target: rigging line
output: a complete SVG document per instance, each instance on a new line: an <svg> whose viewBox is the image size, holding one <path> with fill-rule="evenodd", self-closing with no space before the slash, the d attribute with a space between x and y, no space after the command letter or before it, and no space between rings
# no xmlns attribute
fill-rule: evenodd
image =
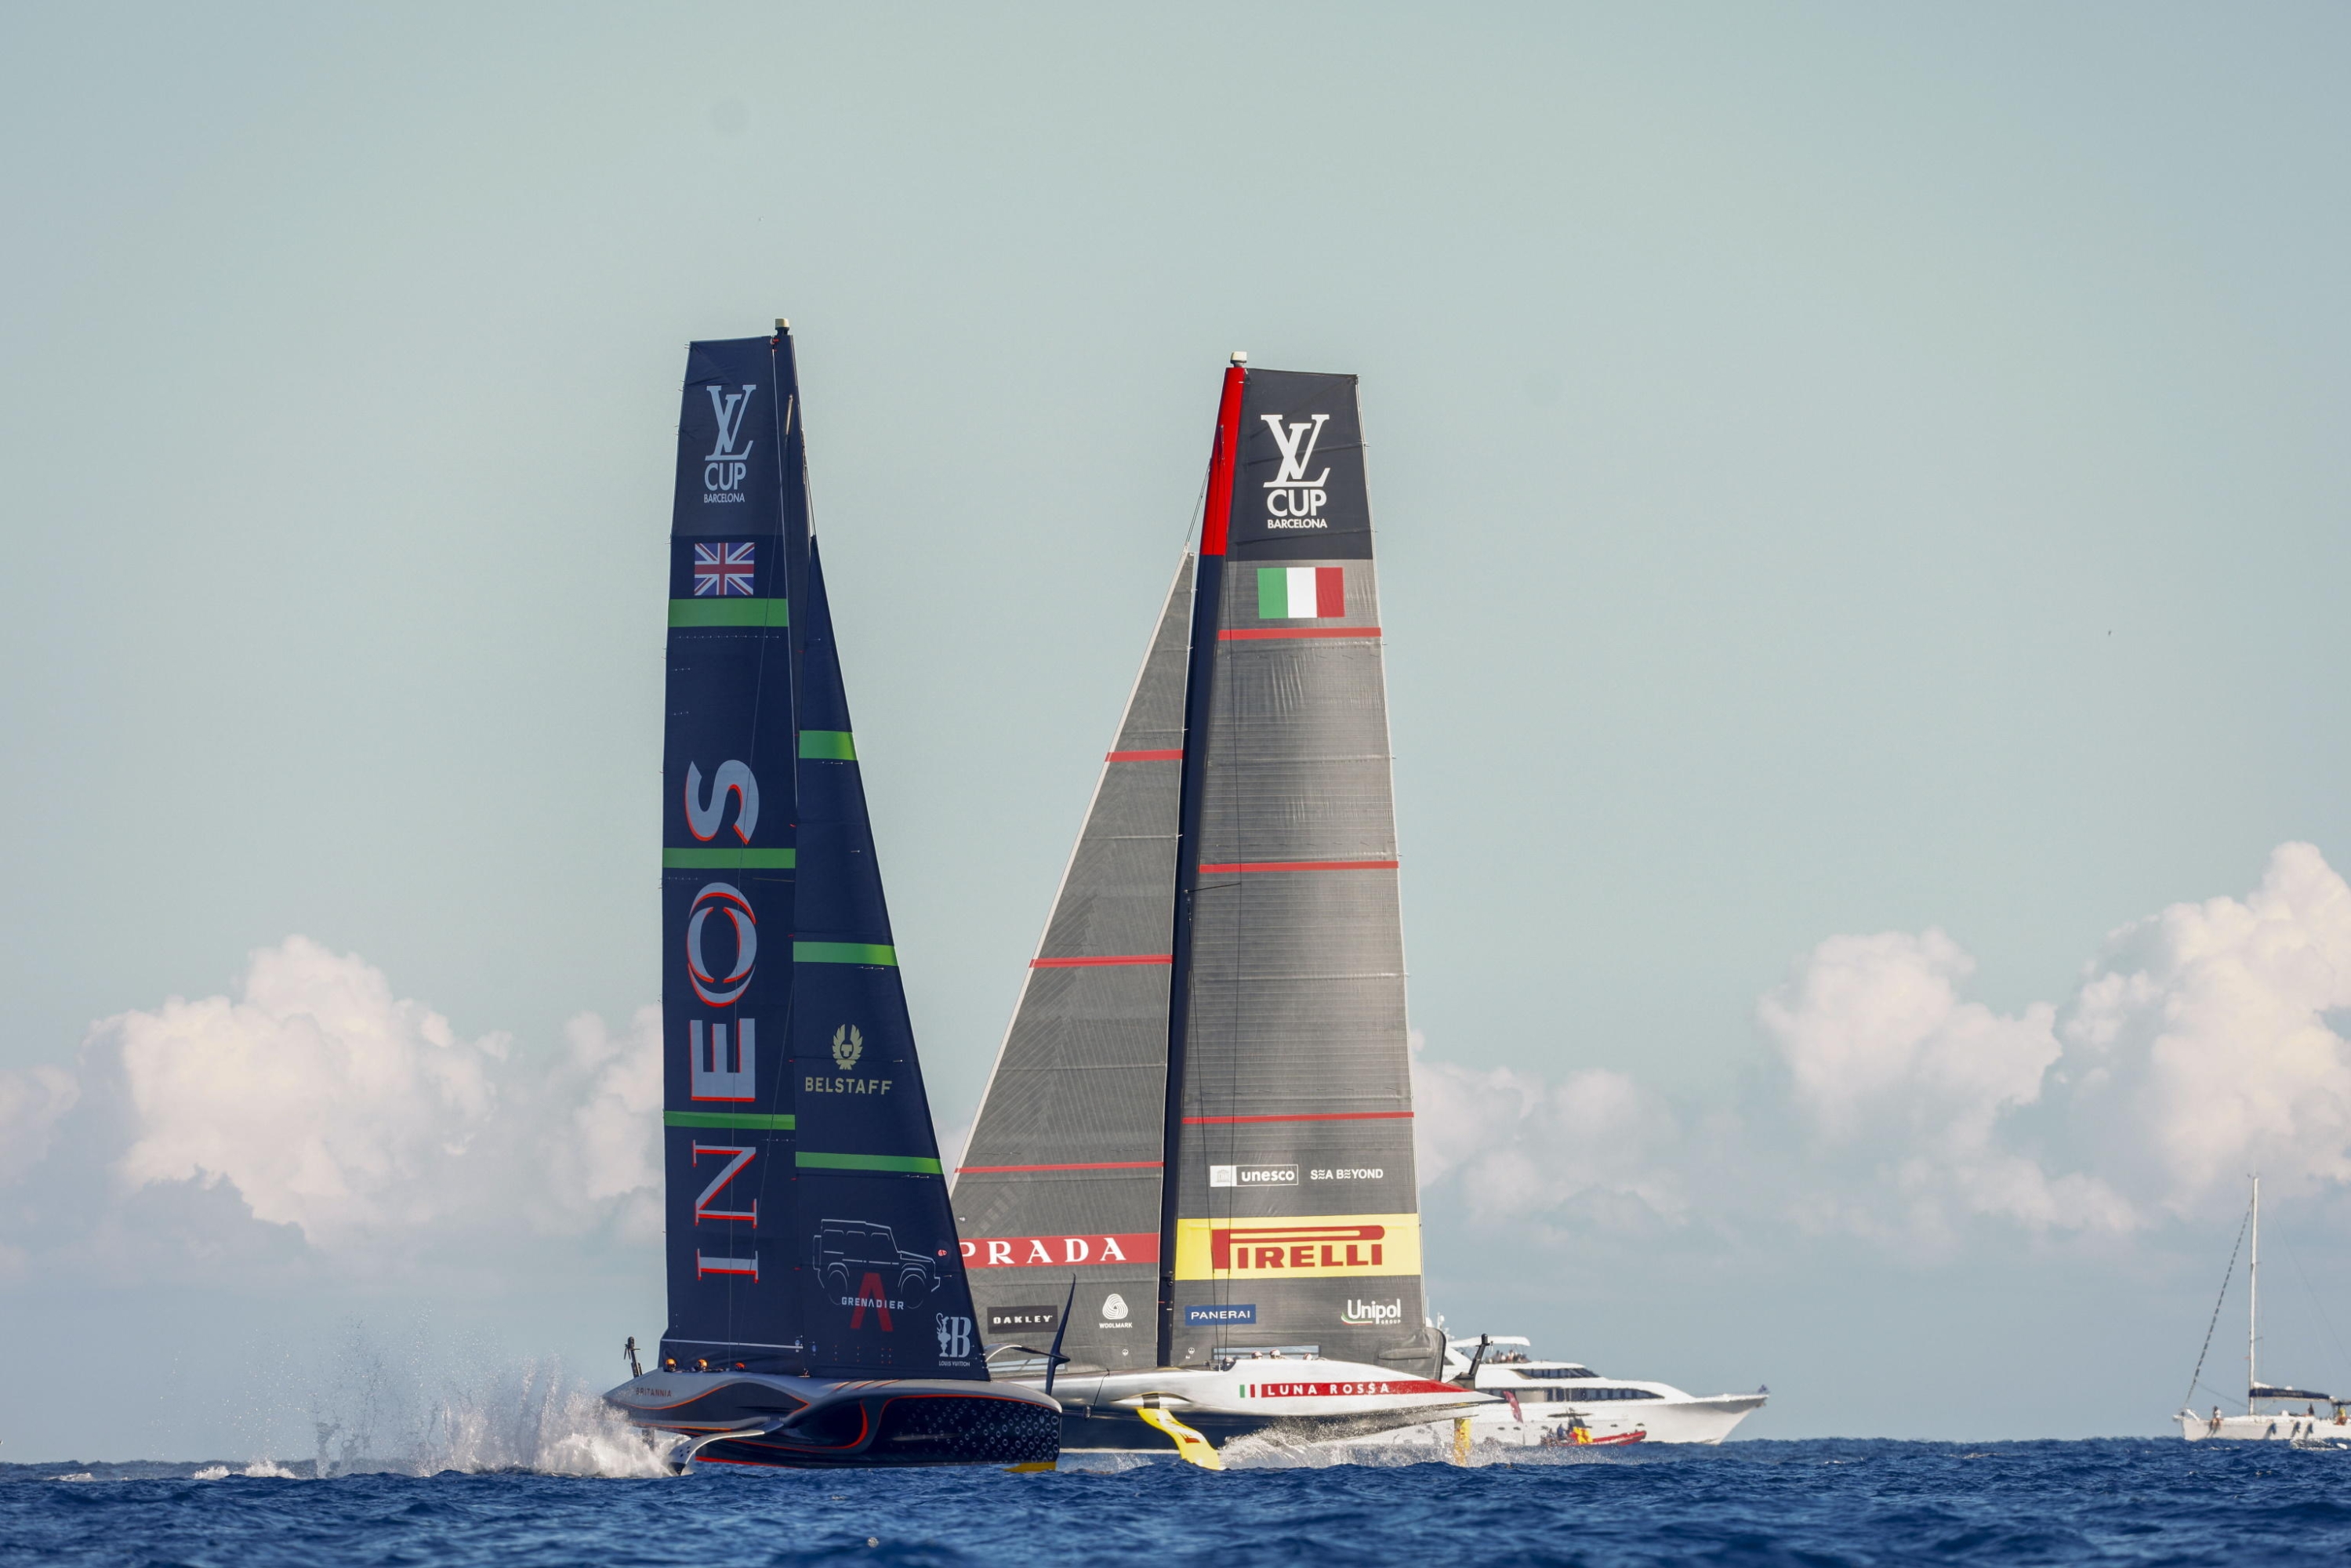
<svg viewBox="0 0 2351 1568"><path fill-rule="evenodd" d="M2289 1260L2310 1297L2329 1339L2333 1342L2337 1356L2335 1371L2341 1372L2351 1366L2351 1354L2345 1352L2344 1344L2323 1304L2323 1300L2309 1281L2297 1252L2281 1233L2279 1239L2285 1249Z"/></svg>
<svg viewBox="0 0 2351 1568"><path fill-rule="evenodd" d="M2183 1407L2190 1406L2195 1389L2199 1385L2201 1371L2229 1286L2233 1281L2234 1265L2252 1218L2252 1210L2249 1207L2239 1233L2208 1328L2207 1334L2191 1378L2189 1388L2183 1397Z"/></svg>

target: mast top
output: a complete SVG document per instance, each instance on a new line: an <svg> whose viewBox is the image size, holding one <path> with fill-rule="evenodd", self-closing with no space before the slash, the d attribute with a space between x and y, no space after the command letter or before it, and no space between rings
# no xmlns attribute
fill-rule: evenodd
<svg viewBox="0 0 2351 1568"><path fill-rule="evenodd" d="M1244 350L1236 350L1231 352L1230 362L1235 365L1247 365L1249 359L1248 351Z"/></svg>
<svg viewBox="0 0 2351 1568"><path fill-rule="evenodd" d="M789 330L789 318L776 318L774 321L775 329L779 333Z"/></svg>

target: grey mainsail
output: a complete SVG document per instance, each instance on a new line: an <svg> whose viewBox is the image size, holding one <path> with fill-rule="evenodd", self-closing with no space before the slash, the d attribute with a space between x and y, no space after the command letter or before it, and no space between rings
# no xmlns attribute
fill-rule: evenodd
<svg viewBox="0 0 2351 1568"><path fill-rule="evenodd" d="M1123 1370L1155 1364L1171 916L1193 562L1187 555L1177 571L1053 905L956 1180L954 1204L983 1333L989 1342L1045 1345L1071 1305L1062 1352L1078 1366Z"/></svg>
<svg viewBox="0 0 2351 1568"><path fill-rule="evenodd" d="M1395 839L1377 599L1354 378L1242 370L1228 372L1199 554L1179 572L1067 873L957 1176L954 1202L987 1340L1041 1347L1077 1282L1064 1347L1078 1370L1207 1365L1236 1349L1311 1343L1326 1355L1433 1377L1442 1354L1422 1297Z"/></svg>
<svg viewBox="0 0 2351 1568"><path fill-rule="evenodd" d="M1373 539L1353 376L1245 371L1222 540L1204 532L1203 559L1221 542L1224 560L1204 567L1193 626L1192 724L1185 823L1176 968L1181 1029L1167 1106L1176 1177L1165 1196L1164 1364L1200 1365L1223 1349L1314 1343L1328 1356L1434 1375L1442 1344L1424 1321L1395 817Z"/></svg>

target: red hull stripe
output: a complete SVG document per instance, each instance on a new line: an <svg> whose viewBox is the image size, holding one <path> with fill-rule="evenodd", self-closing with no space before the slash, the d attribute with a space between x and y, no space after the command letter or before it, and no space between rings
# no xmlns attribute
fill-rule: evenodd
<svg viewBox="0 0 2351 1568"><path fill-rule="evenodd" d="M1377 1119L1412 1119L1414 1112L1381 1112L1187 1117L1184 1119L1186 1125L1316 1122Z"/></svg>
<svg viewBox="0 0 2351 1568"><path fill-rule="evenodd" d="M1073 956L1068 957L1041 957L1031 960L1031 968L1147 965L1172 965L1172 954L1146 954L1143 955Z"/></svg>
<svg viewBox="0 0 2351 1568"><path fill-rule="evenodd" d="M1115 762L1181 760L1184 753L1180 749L1153 749L1121 751L1113 751L1106 754L1106 760Z"/></svg>
<svg viewBox="0 0 2351 1568"><path fill-rule="evenodd" d="M1208 874L1380 869L1396 869L1399 863L1395 859L1381 860L1325 862L1203 863L1198 868L1201 874Z"/></svg>
<svg viewBox="0 0 2351 1568"><path fill-rule="evenodd" d="M1262 640L1272 639L1379 637L1383 630L1377 626L1362 627L1315 627L1234 629L1219 631L1219 640Z"/></svg>
<svg viewBox="0 0 2351 1568"><path fill-rule="evenodd" d="M986 1166L957 1166L958 1172L964 1174L1015 1174L1039 1172L1123 1169L1161 1169L1163 1162L1100 1162L1092 1163Z"/></svg>

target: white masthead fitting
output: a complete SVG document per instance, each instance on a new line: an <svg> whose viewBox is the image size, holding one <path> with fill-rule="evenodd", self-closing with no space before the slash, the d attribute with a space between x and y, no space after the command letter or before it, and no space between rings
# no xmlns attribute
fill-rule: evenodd
<svg viewBox="0 0 2351 1568"><path fill-rule="evenodd" d="M1238 365L1243 365L1248 362L1249 355L1246 350L1237 350L1231 352L1230 359L1232 364Z"/></svg>
<svg viewBox="0 0 2351 1568"><path fill-rule="evenodd" d="M776 318L775 322L775 329L779 332L788 330L789 327L789 319L784 318Z"/></svg>

